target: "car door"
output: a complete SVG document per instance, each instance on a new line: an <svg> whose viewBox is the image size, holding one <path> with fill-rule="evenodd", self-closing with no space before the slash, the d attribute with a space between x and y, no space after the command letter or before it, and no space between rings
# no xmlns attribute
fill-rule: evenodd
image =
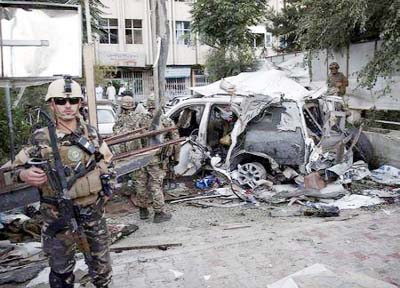
<svg viewBox="0 0 400 288"><path fill-rule="evenodd" d="M189 105L185 105L172 112L170 116L177 126L181 137L187 137L187 140L182 143L179 159L179 164L174 167L175 174L181 176L188 176L193 175L201 168L203 160L206 157L204 148L205 146L205 135L206 125L203 121L207 121L206 117L209 107L205 104L191 104Z"/></svg>

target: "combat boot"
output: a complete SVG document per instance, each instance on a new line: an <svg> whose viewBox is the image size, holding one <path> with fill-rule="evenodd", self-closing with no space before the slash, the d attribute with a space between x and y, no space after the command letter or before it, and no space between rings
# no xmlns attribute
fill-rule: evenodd
<svg viewBox="0 0 400 288"><path fill-rule="evenodd" d="M153 223L160 223L168 221L172 218L172 214L164 212L156 212L154 215Z"/></svg>
<svg viewBox="0 0 400 288"><path fill-rule="evenodd" d="M149 218L149 210L146 208L139 207L141 208L139 208L140 218L142 220L144 220Z"/></svg>

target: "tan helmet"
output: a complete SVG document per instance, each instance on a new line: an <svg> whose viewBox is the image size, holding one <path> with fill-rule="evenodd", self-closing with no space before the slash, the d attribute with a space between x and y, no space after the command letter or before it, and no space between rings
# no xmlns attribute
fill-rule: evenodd
<svg viewBox="0 0 400 288"><path fill-rule="evenodd" d="M153 108L154 110L155 106L155 97L154 93L151 93L148 97L146 104L146 108L149 109Z"/></svg>
<svg viewBox="0 0 400 288"><path fill-rule="evenodd" d="M338 63L336 62L332 62L331 64L330 62L329 69L330 69L334 68L339 69L340 67Z"/></svg>
<svg viewBox="0 0 400 288"><path fill-rule="evenodd" d="M81 90L81 86L76 82L72 80L64 79L59 79L54 81L48 86L48 90L47 93L45 97L45 101L47 101L53 98L79 98L83 99L82 91Z"/></svg>
<svg viewBox="0 0 400 288"><path fill-rule="evenodd" d="M133 109L134 107L134 101L133 97L129 96L126 96L122 97L121 103L121 107L125 109Z"/></svg>

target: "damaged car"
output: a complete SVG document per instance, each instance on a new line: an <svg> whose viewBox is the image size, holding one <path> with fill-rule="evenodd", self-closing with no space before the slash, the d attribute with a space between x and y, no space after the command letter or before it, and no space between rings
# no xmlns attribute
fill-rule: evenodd
<svg viewBox="0 0 400 288"><path fill-rule="evenodd" d="M182 101L170 109L167 114L176 124L181 136L188 137L182 146L179 164L174 168L177 175L187 176L196 174L200 169L210 167L228 172L239 184L254 187L269 180L272 184L290 182L298 176L328 168L338 176L352 165L355 151L357 157L367 161L372 152L359 129L347 130L345 126L347 114L343 109L343 102L340 98L324 96L324 90L310 91L286 76L280 70L266 69L260 71L243 73L206 86L192 89L204 97ZM229 89L220 89L225 85L224 81L229 81L233 88ZM360 139L364 140L364 145L360 145ZM214 157L214 162L209 160Z"/></svg>

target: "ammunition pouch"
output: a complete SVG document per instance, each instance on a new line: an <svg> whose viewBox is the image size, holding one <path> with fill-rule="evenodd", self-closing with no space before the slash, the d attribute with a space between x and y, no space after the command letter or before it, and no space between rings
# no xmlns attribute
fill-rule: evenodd
<svg viewBox="0 0 400 288"><path fill-rule="evenodd" d="M68 192L69 199L74 199L98 194L102 189L102 183L100 178L101 174L101 170L99 167L95 167L95 168L88 172L84 175L76 179L76 180L71 186Z"/></svg>

